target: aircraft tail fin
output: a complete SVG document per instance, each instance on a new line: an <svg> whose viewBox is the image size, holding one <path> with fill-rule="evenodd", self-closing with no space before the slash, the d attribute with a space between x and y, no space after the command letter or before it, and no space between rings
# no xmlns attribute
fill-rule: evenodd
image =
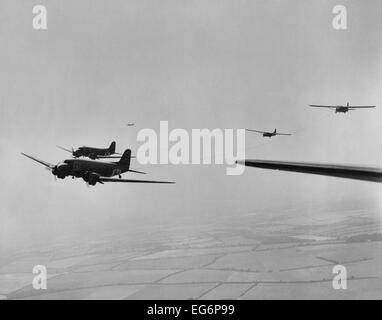
<svg viewBox="0 0 382 320"><path fill-rule="evenodd" d="M116 147L116 143L114 140L110 145L109 149L110 153L110 154L114 154L115 152Z"/></svg>
<svg viewBox="0 0 382 320"><path fill-rule="evenodd" d="M276 128L275 128L273 133L276 134L277 132Z"/></svg>
<svg viewBox="0 0 382 320"><path fill-rule="evenodd" d="M127 167L127 171L130 167L131 157L131 151L132 150L128 149L126 150L125 150L118 163L118 164L122 166Z"/></svg>

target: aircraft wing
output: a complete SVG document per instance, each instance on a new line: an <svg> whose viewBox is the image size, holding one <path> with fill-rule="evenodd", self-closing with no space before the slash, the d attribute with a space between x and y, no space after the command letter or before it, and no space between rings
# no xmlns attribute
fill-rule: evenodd
<svg viewBox="0 0 382 320"><path fill-rule="evenodd" d="M111 159L116 158L120 159L122 157L120 156L97 156L98 159Z"/></svg>
<svg viewBox="0 0 382 320"><path fill-rule="evenodd" d="M349 106L350 109L367 108L374 108L377 106Z"/></svg>
<svg viewBox="0 0 382 320"><path fill-rule="evenodd" d="M72 154L74 152L71 150L57 145L56 147L63 150L68 152Z"/></svg>
<svg viewBox="0 0 382 320"><path fill-rule="evenodd" d="M378 182L382 182L382 168L376 168L330 164L313 163L293 162L276 161L258 160L242 160L236 162L246 166L267 169L296 172L329 176L366 181Z"/></svg>
<svg viewBox="0 0 382 320"><path fill-rule="evenodd" d="M308 105L311 107L327 108L336 108L336 106L321 105Z"/></svg>
<svg viewBox="0 0 382 320"><path fill-rule="evenodd" d="M97 159L112 159L114 158L119 159L123 156L121 155L118 155L114 156L97 156ZM131 156L131 158L136 158L135 156Z"/></svg>
<svg viewBox="0 0 382 320"><path fill-rule="evenodd" d="M290 136L293 134L285 133L276 133L276 135L282 135L286 136Z"/></svg>
<svg viewBox="0 0 382 320"><path fill-rule="evenodd" d="M150 183L169 184L173 184L176 182L164 181L145 180L123 179L113 178L101 177L100 177L99 180L101 182L114 182L133 183Z"/></svg>
<svg viewBox="0 0 382 320"><path fill-rule="evenodd" d="M261 133L269 133L267 132L261 131L250 129L244 129L247 131Z"/></svg>
<svg viewBox="0 0 382 320"><path fill-rule="evenodd" d="M56 166L54 165L44 161L31 156L24 153L20 153L23 155L26 157L27 157L41 164L50 169L52 169Z"/></svg>

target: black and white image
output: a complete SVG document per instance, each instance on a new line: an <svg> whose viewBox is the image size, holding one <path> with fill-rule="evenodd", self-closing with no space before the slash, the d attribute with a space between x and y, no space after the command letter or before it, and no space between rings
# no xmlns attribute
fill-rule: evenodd
<svg viewBox="0 0 382 320"><path fill-rule="evenodd" d="M0 300L99 299L126 300L159 300L368 299L382 298L382 47L382 2L378 0L250 0L76 0L1 0L0 5L0 120L1 181L0 224Z"/></svg>

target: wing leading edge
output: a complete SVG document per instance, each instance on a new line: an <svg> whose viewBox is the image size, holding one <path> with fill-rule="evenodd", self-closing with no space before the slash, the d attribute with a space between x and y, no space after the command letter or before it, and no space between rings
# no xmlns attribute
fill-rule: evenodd
<svg viewBox="0 0 382 320"><path fill-rule="evenodd" d="M374 108L377 106L349 106L349 108L357 109L360 108Z"/></svg>
<svg viewBox="0 0 382 320"><path fill-rule="evenodd" d="M309 105L310 107L325 108L334 108L335 110L336 106L322 105Z"/></svg>
<svg viewBox="0 0 382 320"><path fill-rule="evenodd" d="M52 164L42 160L36 158L32 156L28 155L24 153L21 153L22 155L31 159L43 165L47 168L50 169L52 169L56 166Z"/></svg>
<svg viewBox="0 0 382 320"><path fill-rule="evenodd" d="M375 182L382 183L382 169L378 168L365 167L330 164L310 163L277 161L257 160L242 160L236 162L246 166L267 169L286 171L296 172L328 176Z"/></svg>
<svg viewBox="0 0 382 320"><path fill-rule="evenodd" d="M286 136L290 136L293 134L285 133L276 133L276 135L282 135Z"/></svg>
<svg viewBox="0 0 382 320"><path fill-rule="evenodd" d="M246 131L260 133L270 133L268 132L260 131L251 129L245 129Z"/></svg>

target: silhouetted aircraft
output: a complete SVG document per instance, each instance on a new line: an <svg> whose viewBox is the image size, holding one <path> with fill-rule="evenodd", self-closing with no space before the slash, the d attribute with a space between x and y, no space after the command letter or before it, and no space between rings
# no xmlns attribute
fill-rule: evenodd
<svg viewBox="0 0 382 320"><path fill-rule="evenodd" d="M287 133L278 133L276 129L275 128L273 132L267 132L255 130L250 129L246 129L246 131L247 131L253 132L260 133L264 136L262 137L268 137L270 138L277 135L291 136L291 134Z"/></svg>
<svg viewBox="0 0 382 320"><path fill-rule="evenodd" d="M110 158L119 158L122 156L112 156L110 155L117 154L119 154L115 152L116 145L116 142L114 141L110 144L109 148L103 148L85 147L87 146L80 147L76 150L75 151L72 147L72 150L59 146L56 146L59 148L72 154L74 158L85 157L87 157L93 160L97 159Z"/></svg>
<svg viewBox="0 0 382 320"><path fill-rule="evenodd" d="M365 108L375 108L375 106L350 106L348 101L347 106L342 106L336 105L338 106L319 105L308 105L311 107L326 108L335 109L335 113L346 113L350 110L353 110Z"/></svg>
<svg viewBox="0 0 382 320"><path fill-rule="evenodd" d="M121 158L118 162L105 162L81 159L68 159L56 165L54 165L26 154L21 154L43 165L52 172L52 174L58 178L63 179L69 176L74 177L81 178L90 185L94 185L98 183L102 184L106 182L115 182L138 183L163 183L168 184L176 182L162 181L134 180L132 179L122 179L121 174L127 172L131 172L144 174L144 172L134 170L130 170L131 150L127 149L123 154ZM119 178L111 178L114 176L119 176Z"/></svg>
<svg viewBox="0 0 382 320"><path fill-rule="evenodd" d="M128 123L127 125L128 127L136 125L133 123Z"/></svg>
<svg viewBox="0 0 382 320"><path fill-rule="evenodd" d="M305 173L329 176L375 182L382 182L382 169L378 168L354 166L331 164L312 163L294 162L275 161L259 160L240 160L235 162L247 166L260 168Z"/></svg>

